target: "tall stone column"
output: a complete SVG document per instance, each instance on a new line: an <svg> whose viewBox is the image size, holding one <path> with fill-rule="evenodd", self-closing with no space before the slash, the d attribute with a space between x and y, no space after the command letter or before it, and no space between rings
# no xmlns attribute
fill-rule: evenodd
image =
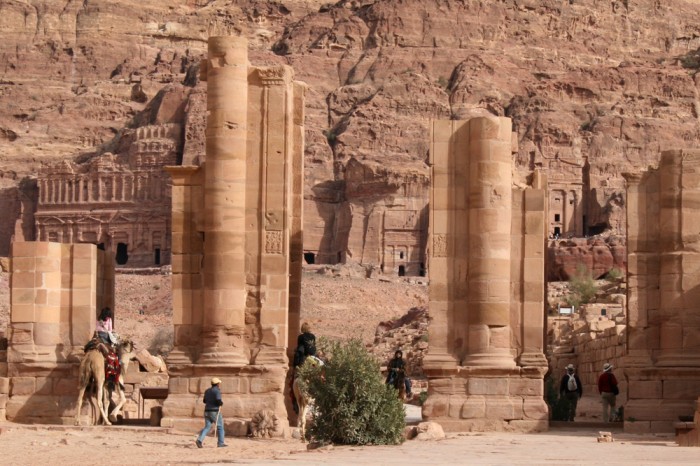
<svg viewBox="0 0 700 466"><path fill-rule="evenodd" d="M674 349L682 348L682 328L677 318L683 307L681 292L683 251L683 247L681 239L681 191L682 165L680 159L681 151L671 151L663 154L659 165L660 183L659 190L660 200L660 245L661 249L659 285L660 305L658 317L661 325L660 332L660 358L669 357ZM668 361L672 366L674 361Z"/></svg>
<svg viewBox="0 0 700 466"><path fill-rule="evenodd" d="M508 118L475 118L470 121L469 198L469 265L468 282L469 286L468 309L469 316L468 339L468 352L462 364L466 366L515 367L515 362L510 350L511 335L510 312L512 194L511 123Z"/></svg>
<svg viewBox="0 0 700 466"><path fill-rule="evenodd" d="M205 199L204 226L205 237L203 267L204 316L202 335L203 351L199 359L200 363L246 364L249 360L244 344L246 293L245 258L246 156L248 93L248 72L247 39L239 37L210 37L208 44L208 59L206 63L207 99L206 158L204 195Z"/></svg>

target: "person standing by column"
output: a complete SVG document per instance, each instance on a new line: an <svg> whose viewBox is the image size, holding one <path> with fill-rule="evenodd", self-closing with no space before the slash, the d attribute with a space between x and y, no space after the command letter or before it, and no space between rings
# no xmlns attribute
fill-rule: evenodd
<svg viewBox="0 0 700 466"><path fill-rule="evenodd" d="M600 375L598 381L598 389L601 396L601 400L603 412L603 422L612 422L616 404L616 397L619 393L618 382L615 376L612 372L613 366L606 362L603 367L603 371Z"/></svg>
<svg viewBox="0 0 700 466"><path fill-rule="evenodd" d="M217 447L226 447L223 420L223 416L221 413L221 407L223 403L219 386L221 382L220 378L215 377L211 379L211 387L205 391L203 399L205 406L204 416L205 422L205 426L201 431L196 441L197 448L202 448L204 439L209 432L214 423L216 426L218 440Z"/></svg>
<svg viewBox="0 0 700 466"><path fill-rule="evenodd" d="M577 374L575 374L575 369L573 364L570 364L566 367L567 373L563 375L560 385L560 394L562 398L566 398L568 410L567 411L567 421L574 421L578 401L582 396L582 384Z"/></svg>

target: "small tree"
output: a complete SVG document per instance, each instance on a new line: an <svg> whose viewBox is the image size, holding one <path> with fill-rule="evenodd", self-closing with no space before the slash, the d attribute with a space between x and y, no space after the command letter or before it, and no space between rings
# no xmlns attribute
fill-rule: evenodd
<svg viewBox="0 0 700 466"><path fill-rule="evenodd" d="M315 402L312 425L309 429L311 436L318 441L339 444L399 444L403 439L403 432L405 425L405 416L403 404L399 399L394 388L386 386L382 380L379 363L365 348L360 340L355 339L345 342L321 340L318 345L329 359L324 367L314 367L307 365L300 369L307 391Z"/></svg>
<svg viewBox="0 0 700 466"><path fill-rule="evenodd" d="M584 265L579 265L574 276L570 279L569 284L570 294L567 300L568 304L578 308L580 305L589 303L595 296L598 290L596 283L587 267Z"/></svg>

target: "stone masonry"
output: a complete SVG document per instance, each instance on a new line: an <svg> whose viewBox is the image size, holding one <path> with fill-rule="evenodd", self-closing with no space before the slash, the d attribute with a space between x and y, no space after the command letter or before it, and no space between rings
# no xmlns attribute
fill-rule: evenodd
<svg viewBox="0 0 700 466"><path fill-rule="evenodd" d="M202 166L168 167L173 179L172 245L173 299L175 342L167 362L170 374L169 395L164 404L163 425L194 431L201 428L202 396L212 376L220 377L225 401L223 412L228 434L245 435L248 420L261 409L270 409L282 420L281 429L288 427L285 400L289 338L295 339L299 329L302 246L302 233L304 84L293 81L293 70L286 66L252 67L248 64L246 39L238 37L211 37L209 41L209 56L202 64L201 75L207 84L206 160Z"/></svg>
<svg viewBox="0 0 700 466"><path fill-rule="evenodd" d="M700 314L697 307L700 295L700 150L674 150L663 152L658 169L627 175L628 313L628 353L623 364L628 384L628 402L625 407L625 430L632 432L648 432L671 431L679 416L692 416L695 411L694 405L700 392Z"/></svg>
<svg viewBox="0 0 700 466"><path fill-rule="evenodd" d="M532 187L514 187L513 178L511 121L506 118L480 118L463 121L434 121L432 125L430 159L432 174L429 247L430 273L430 350L424 361L424 371L430 379L428 400L423 407L423 417L439 422L446 430L542 430L547 428L548 411L544 399L543 377L547 370L547 362L544 355L546 199L546 179L535 172Z"/></svg>
<svg viewBox="0 0 700 466"><path fill-rule="evenodd" d="M93 335L97 309L114 305L114 265L108 254L91 244L65 244L46 242L13 242L12 247L11 274L11 308L6 367L0 362L0 419L5 414L9 421L52 423L73 423L77 393L78 363L83 355L83 346Z"/></svg>

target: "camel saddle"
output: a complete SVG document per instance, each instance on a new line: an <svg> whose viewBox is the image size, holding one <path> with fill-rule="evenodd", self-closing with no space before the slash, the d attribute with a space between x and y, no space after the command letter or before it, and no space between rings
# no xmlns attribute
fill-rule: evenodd
<svg viewBox="0 0 700 466"><path fill-rule="evenodd" d="M119 358L113 348L107 345L99 338L95 337L84 346L84 350L87 354L88 351L96 350L100 352L105 360L105 381L115 383L118 381L121 371L121 366Z"/></svg>

